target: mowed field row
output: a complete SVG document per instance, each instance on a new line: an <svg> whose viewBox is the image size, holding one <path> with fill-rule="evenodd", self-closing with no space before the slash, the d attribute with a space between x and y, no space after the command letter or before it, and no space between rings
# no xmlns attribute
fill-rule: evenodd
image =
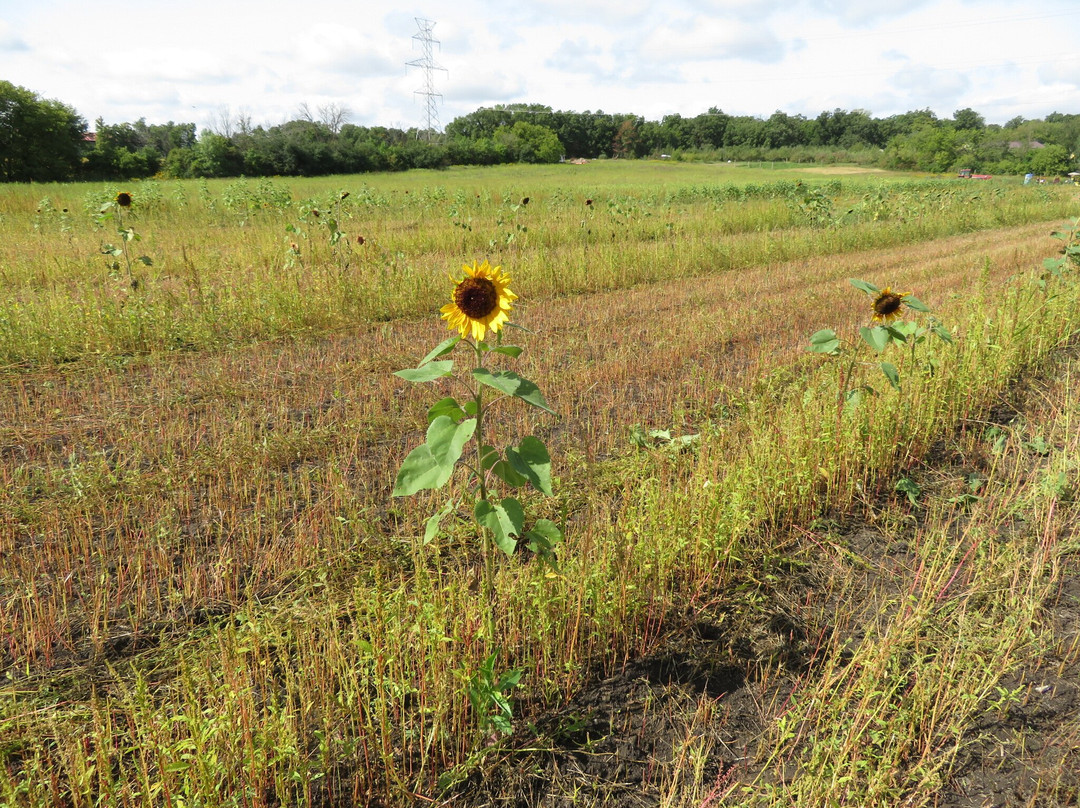
<svg viewBox="0 0 1080 808"><path fill-rule="evenodd" d="M82 658L117 634L138 634L208 603L237 605L247 594L277 587L283 576L373 541L399 540L418 528L424 507L389 500L389 489L405 452L421 438L432 394L394 378L391 371L412 366L446 331L435 313L423 320L390 322L330 338L273 341L224 352L164 355L9 374L0 392L0 519L0 550L4 555L2 628L7 662ZM631 426L694 434L711 422L723 421L772 383L782 385L822 360L804 352L810 334L823 327L853 334L870 319L869 301L845 280L856 276L916 294L935 310L962 311L973 295L990 294L1009 276L1028 270L1054 249L1050 222L956 237L894 250L825 257L701 278L659 282L619 291L519 302L513 320L532 331L519 340L528 350L514 367L543 388L559 418L521 407L504 413L509 433L554 436L555 467L569 480L585 473L582 465L629 452Z"/></svg>

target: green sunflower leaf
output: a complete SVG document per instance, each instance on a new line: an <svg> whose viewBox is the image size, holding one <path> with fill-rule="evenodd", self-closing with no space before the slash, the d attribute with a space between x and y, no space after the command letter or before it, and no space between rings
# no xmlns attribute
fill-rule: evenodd
<svg viewBox="0 0 1080 808"><path fill-rule="evenodd" d="M559 572L554 552L556 547L563 542L564 536L558 525L548 519L538 519L533 528L525 534L528 549L537 554L542 561L550 566L554 571Z"/></svg>
<svg viewBox="0 0 1080 808"><path fill-rule="evenodd" d="M447 415L439 415L428 426L426 442L409 453L399 471L392 496L409 496L421 490L440 488L448 482L465 445L476 429L476 419L470 419L457 424Z"/></svg>
<svg viewBox="0 0 1080 808"><path fill-rule="evenodd" d="M422 359L417 367L423 367L434 359L447 354L451 352L461 339L460 335L449 338L437 346Z"/></svg>
<svg viewBox="0 0 1080 808"><path fill-rule="evenodd" d="M514 470L528 480L532 487L548 496L553 496L551 484L551 460L548 451L542 441L535 437L530 436L523 439L517 448L508 447L506 451L507 458Z"/></svg>
<svg viewBox="0 0 1080 808"><path fill-rule="evenodd" d="M892 364L888 362L882 362L880 366L883 373L890 383L895 389L900 390L900 379L896 367Z"/></svg>
<svg viewBox="0 0 1080 808"><path fill-rule="evenodd" d="M935 321L931 328L932 332L947 344L951 345L954 344L954 339L950 332L941 324Z"/></svg>
<svg viewBox="0 0 1080 808"><path fill-rule="evenodd" d="M877 352L883 351L892 340L893 337L885 327L877 326L873 328L864 327L860 328L860 334L866 343Z"/></svg>
<svg viewBox="0 0 1080 808"><path fill-rule="evenodd" d="M906 306L912 310L924 313L929 313L930 309L916 297L910 294L902 297L901 299Z"/></svg>
<svg viewBox="0 0 1080 808"><path fill-rule="evenodd" d="M917 323L912 322L910 323L900 323L893 325L887 325L883 326L884 330L888 332L889 336L894 340L901 342L907 342L909 337L913 335L918 328Z"/></svg>
<svg viewBox="0 0 1080 808"><path fill-rule="evenodd" d="M529 482L528 478L520 474L506 461L500 459L492 468L492 473L508 486L511 488L518 488Z"/></svg>
<svg viewBox="0 0 1080 808"><path fill-rule="evenodd" d="M484 446L482 452L483 461L482 466L485 472L490 470L492 474L511 488L518 488L529 482L528 478L519 473L515 469L500 453L496 448L489 446Z"/></svg>
<svg viewBox="0 0 1080 808"><path fill-rule="evenodd" d="M840 341L833 329L823 329L810 336L810 343L806 350L812 352L830 355L835 355L839 352Z"/></svg>
<svg viewBox="0 0 1080 808"><path fill-rule="evenodd" d="M455 500L451 499L435 514L426 520L423 542L425 546L431 542L437 535L441 521L452 512L456 504Z"/></svg>
<svg viewBox="0 0 1080 808"><path fill-rule="evenodd" d="M870 295L875 295L879 294L881 290L873 284L859 279L849 278L849 283L856 288Z"/></svg>
<svg viewBox="0 0 1080 808"><path fill-rule="evenodd" d="M528 548L534 552L549 552L557 545L563 541L563 533L555 522L545 519L538 519L532 530L526 532L525 537L528 541Z"/></svg>
<svg viewBox="0 0 1080 808"><path fill-rule="evenodd" d="M453 360L431 362L418 368L395 371L393 375L397 376L407 381L415 383L422 383L429 382L452 374Z"/></svg>
<svg viewBox="0 0 1080 808"><path fill-rule="evenodd" d="M491 352L509 356L516 359L523 351L522 347L511 345L501 345L491 349Z"/></svg>
<svg viewBox="0 0 1080 808"><path fill-rule="evenodd" d="M465 416L466 414L456 400L452 397L448 397L440 400L430 407L427 413L427 417L429 424L440 416L447 416L456 422Z"/></svg>
<svg viewBox="0 0 1080 808"><path fill-rule="evenodd" d="M472 372L475 379L480 383L498 390L506 394L520 399L551 414L556 414L550 408L536 384L510 371L491 372L485 368L476 368Z"/></svg>
<svg viewBox="0 0 1080 808"><path fill-rule="evenodd" d="M499 501L479 500L474 509L474 515L478 523L492 532L497 546L508 556L512 555L517 546L516 537L522 533L525 518L522 506L516 499L508 497Z"/></svg>

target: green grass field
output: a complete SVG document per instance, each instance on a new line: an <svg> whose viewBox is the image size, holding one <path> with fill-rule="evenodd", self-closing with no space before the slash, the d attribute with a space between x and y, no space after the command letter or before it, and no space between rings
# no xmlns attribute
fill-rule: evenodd
<svg viewBox="0 0 1080 808"><path fill-rule="evenodd" d="M352 177L0 188L0 754L0 805L216 806L477 804L744 805L959 805L973 789L1009 786L989 766L991 736L1008 748L1033 805L1073 805L1079 713L1060 700L1038 746L1007 734L1077 670L1075 571L1078 284L1072 266L1044 267L1067 242L1050 237L1077 216L1077 189L801 168L602 161L580 166L508 167ZM428 428L427 407L454 390L448 379L412 386L396 376L449 334L438 314L464 264L486 259L511 274L520 357L498 360L538 383L555 413L499 401L488 435L499 447L533 433L551 450L554 497L522 494L528 514L561 526L556 568L523 548L511 557L482 554L470 506L453 509L427 544L424 524L447 500L443 492L390 497L397 469ZM878 354L859 334L874 312L849 277L917 296L931 312L905 309L913 330ZM517 669L511 735L485 721L499 706L468 691L490 653L497 673ZM805 350L823 328L840 339L837 357ZM134 197L131 208L108 206L120 190Z"/></svg>

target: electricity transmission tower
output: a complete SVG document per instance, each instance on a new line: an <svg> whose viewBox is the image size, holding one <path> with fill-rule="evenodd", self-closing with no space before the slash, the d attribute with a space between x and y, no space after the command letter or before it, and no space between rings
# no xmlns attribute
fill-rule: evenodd
<svg viewBox="0 0 1080 808"><path fill-rule="evenodd" d="M433 45L440 45L439 41L431 37L435 22L422 18L414 18L418 26L418 33L411 38L420 42L422 50L422 58L407 62L407 65L422 68L424 75L424 88L414 92L426 97L426 106L425 127L422 133L418 132L418 139L421 135L430 142L435 136L439 127L437 100L442 95L434 90L434 74L436 70L448 71L433 60Z"/></svg>

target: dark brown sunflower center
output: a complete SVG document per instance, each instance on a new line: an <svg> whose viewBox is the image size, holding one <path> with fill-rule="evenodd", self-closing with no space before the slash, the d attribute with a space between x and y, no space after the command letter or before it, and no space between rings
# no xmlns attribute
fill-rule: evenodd
<svg viewBox="0 0 1080 808"><path fill-rule="evenodd" d="M122 192L117 195L116 199L116 203L121 207L130 207L132 203L132 197L127 192Z"/></svg>
<svg viewBox="0 0 1080 808"><path fill-rule="evenodd" d="M873 304L873 308L876 314L880 316L889 316L895 313L900 309L902 302L901 296L894 293L883 293L876 298Z"/></svg>
<svg viewBox="0 0 1080 808"><path fill-rule="evenodd" d="M460 311L472 319L482 319L493 313L497 307L498 301L498 294L495 284L487 278L467 277L460 282L456 287L453 294L454 302Z"/></svg>

